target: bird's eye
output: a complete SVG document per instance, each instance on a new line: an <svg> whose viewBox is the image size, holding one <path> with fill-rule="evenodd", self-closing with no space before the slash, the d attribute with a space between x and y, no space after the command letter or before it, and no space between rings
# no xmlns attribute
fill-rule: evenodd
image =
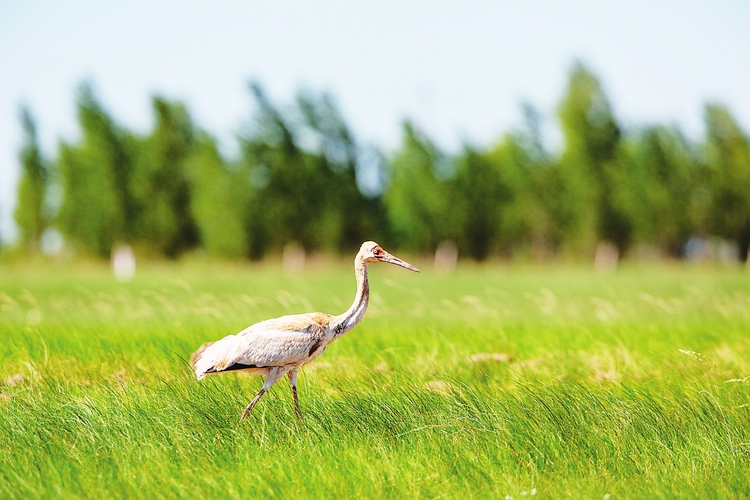
<svg viewBox="0 0 750 500"><path fill-rule="evenodd" d="M373 253L375 256L379 256L383 255L383 251L381 248L377 247L373 250Z"/></svg>

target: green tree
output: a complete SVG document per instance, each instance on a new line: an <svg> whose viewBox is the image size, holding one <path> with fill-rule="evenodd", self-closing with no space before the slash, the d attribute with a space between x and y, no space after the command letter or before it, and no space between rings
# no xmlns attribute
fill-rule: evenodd
<svg viewBox="0 0 750 500"><path fill-rule="evenodd" d="M254 258L260 258L270 250L280 251L288 242L299 242L307 251L316 248L321 238L326 238L316 231L321 222L325 200L325 187L316 171L320 164L297 145L296 123L286 119L267 97L261 86L254 82L250 87L255 98L258 110L252 129L240 138L243 156L242 168L247 171L251 189L246 217L250 254Z"/></svg>
<svg viewBox="0 0 750 500"><path fill-rule="evenodd" d="M707 126L707 137L705 147L705 156L708 169L712 195L709 214L709 224L714 234L738 242L740 260L747 259L750 246L750 142L726 107L714 104L706 105L705 117Z"/></svg>
<svg viewBox="0 0 750 500"><path fill-rule="evenodd" d="M195 246L198 241L198 230L190 209L190 198L191 192L185 165L194 145L193 126L186 108L181 103L171 103L160 97L154 97L153 102L155 125L152 133L138 144L134 174L128 187L137 201L138 239L150 249L169 257L175 257L182 252Z"/></svg>
<svg viewBox="0 0 750 500"><path fill-rule="evenodd" d="M441 240L456 236L446 223L450 214L448 190L445 182L437 176L439 163L444 162L445 158L431 141L415 130L411 123L407 122L403 126L403 136L402 143L391 163L389 184L384 199L389 220L399 247L412 251L433 251Z"/></svg>
<svg viewBox="0 0 750 500"><path fill-rule="evenodd" d="M477 260L483 260L488 256L497 242L503 208L510 194L501 179L500 169L486 155L466 145L461 155L457 158L455 178L451 179L448 191L451 202L451 218L458 217L458 228L454 231L459 251L467 254Z"/></svg>
<svg viewBox="0 0 750 500"><path fill-rule="evenodd" d="M19 230L20 243L27 252L35 252L39 250L41 237L49 222L48 208L45 203L45 196L49 180L48 169L42 156L38 144L35 123L28 108L24 106L21 110L21 121L25 135L24 144L20 154L22 170L17 193L17 203L14 213L14 217Z"/></svg>
<svg viewBox="0 0 750 500"><path fill-rule="evenodd" d="M312 151L316 156L319 164L315 171L321 176L327 194L324 211L327 215L323 217L332 226L325 232L330 238L325 244L328 249L350 251L358 248L363 241L377 238L382 235L385 218L382 200L379 196L364 196L357 183L357 166L359 155L359 148L353 135L330 96L325 94L318 96L308 92L298 94L297 105L304 118L304 125L307 133L315 137L317 143Z"/></svg>
<svg viewBox="0 0 750 500"><path fill-rule="evenodd" d="M687 241L695 231L695 201L694 196L696 184L697 162L695 155L686 139L677 129L654 125L632 134L623 142L618 155L618 168L612 170L612 179L619 187L614 196L613 204L633 222L633 239L639 242L657 244L668 256L681 257Z"/></svg>
<svg viewBox="0 0 750 500"><path fill-rule="evenodd" d="M242 155L241 169L248 180L248 200L245 217L251 258L259 258L269 251L278 251L291 242L300 243L304 249L332 251L357 248L362 241L382 235L382 204L378 196L365 197L357 185L358 145L330 96L299 92L294 106L284 113L270 101L259 84L255 83L250 86L257 105L257 113L251 128L241 137Z"/></svg>
<svg viewBox="0 0 750 500"><path fill-rule="evenodd" d="M238 168L231 169L219 153L215 140L207 134L199 132L191 155L187 158L186 166L190 187L191 212L196 222L202 247L211 255L229 258L247 257L249 240L244 216L247 211L249 188L246 172Z"/></svg>
<svg viewBox="0 0 750 500"><path fill-rule="evenodd" d="M499 221L498 238L500 248L509 251L521 250L528 247L537 258L542 258L556 248L561 238L556 217L558 213L555 204L559 198L559 185L538 137L538 131L526 130L506 134L498 144L489 150L489 158L499 171L502 196L501 200Z"/></svg>
<svg viewBox="0 0 750 500"><path fill-rule="evenodd" d="M559 166L563 189L560 207L563 213L561 218L565 224L566 239L573 249L582 250L591 249L598 240L611 240L623 251L630 243L632 228L628 219L612 202L618 188L611 170L617 167L614 161L620 137L620 129L615 120L608 101L597 78L579 62L571 72L566 93L559 107L559 113L565 145Z"/></svg>
<svg viewBox="0 0 750 500"><path fill-rule="evenodd" d="M80 88L77 106L78 118L82 134L81 142L75 146L61 141L59 148L58 168L63 196L58 218L58 224L66 240L85 252L104 257L109 255L114 244L118 242L131 242L134 237L136 205L130 190L130 179L132 172L132 138L115 124L95 99L90 86L84 85Z"/></svg>

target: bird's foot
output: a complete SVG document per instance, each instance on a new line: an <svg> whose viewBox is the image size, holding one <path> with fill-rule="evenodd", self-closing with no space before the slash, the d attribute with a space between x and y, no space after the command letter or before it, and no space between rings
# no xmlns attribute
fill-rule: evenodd
<svg viewBox="0 0 750 500"><path fill-rule="evenodd" d="M240 419L239 420L238 425L242 423L243 420L250 414L252 409L252 405L249 405L243 412Z"/></svg>

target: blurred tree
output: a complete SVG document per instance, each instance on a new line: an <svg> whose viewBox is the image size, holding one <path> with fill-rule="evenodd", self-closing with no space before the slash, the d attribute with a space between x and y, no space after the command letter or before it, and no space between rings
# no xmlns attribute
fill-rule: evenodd
<svg viewBox="0 0 750 500"><path fill-rule="evenodd" d="M503 209L511 194L501 178L499 165L492 162L488 156L466 145L456 162L456 172L447 189L451 210L445 214L448 220L458 218L457 223L459 227L454 229L453 239L457 240L459 252L467 254L477 260L484 260L490 253L497 241Z"/></svg>
<svg viewBox="0 0 750 500"><path fill-rule="evenodd" d="M403 136L402 143L391 163L390 182L384 197L387 213L398 246L409 251L428 252L434 251L438 243L444 239L457 237L457 231L449 222L451 208L449 204L448 187L438 176L438 164L446 159L427 138L417 132L411 123L407 122L403 126Z"/></svg>
<svg viewBox="0 0 750 500"><path fill-rule="evenodd" d="M733 240L738 244L740 260L747 260L750 246L750 145L748 139L728 110L723 106L715 104L706 105L707 137L705 147L705 155L711 186L711 201L709 214L709 223L714 235Z"/></svg>
<svg viewBox="0 0 750 500"><path fill-rule="evenodd" d="M285 114L272 104L259 84L253 83L251 87L258 111L251 129L241 137L243 160L240 168L247 173L249 191L246 216L250 257L259 258L270 250L278 251L288 244L296 241L306 250L338 251L356 249L363 240L374 238L383 233L383 206L379 196L364 196L358 186L357 177L358 145L330 96L300 92L292 109Z"/></svg>
<svg viewBox="0 0 750 500"><path fill-rule="evenodd" d="M154 129L149 136L139 142L134 170L129 186L138 205L137 220L137 237L152 251L174 258L182 252L195 246L198 241L198 231L190 209L190 190L185 165L195 143L192 123L185 107L179 103L170 103L159 97L153 97L153 106L155 121Z"/></svg>
<svg viewBox="0 0 750 500"><path fill-rule="evenodd" d="M58 221L61 230L67 241L85 252L104 257L109 256L113 245L118 242L132 242L134 233L136 205L129 188L132 171L133 138L117 127L95 99L91 87L85 84L80 87L77 107L82 136L80 144L74 146L61 141L59 148L58 168L63 195Z"/></svg>
<svg viewBox="0 0 750 500"><path fill-rule="evenodd" d="M190 188L191 212L198 228L201 244L210 255L231 258L247 257L248 253L248 238L244 216L247 211L249 183L245 172L238 168L231 169L220 155L215 140L207 134L199 132L190 156L186 159L186 170Z"/></svg>
<svg viewBox="0 0 750 500"><path fill-rule="evenodd" d="M502 196L498 209L500 211L498 240L500 248L507 252L527 248L531 250L535 257L542 258L553 250L559 242L560 236L556 234L555 203L559 198L559 185L537 138L528 131L519 131L506 134L500 143L490 150L489 157L499 170Z"/></svg>
<svg viewBox="0 0 750 500"><path fill-rule="evenodd" d="M49 215L45 200L45 196L49 180L49 173L41 154L38 144L35 123L28 108L24 106L21 110L21 120L25 135L24 144L20 154L22 170L17 190L17 203L14 213L14 217L19 231L20 243L27 252L33 253L39 251L41 237L49 222Z"/></svg>
<svg viewBox="0 0 750 500"><path fill-rule="evenodd" d="M578 62L571 72L566 93L559 107L559 112L565 144L559 167L563 187L560 206L566 241L576 250L592 249L598 240L609 240L616 244L622 252L630 242L632 234L631 222L612 202L618 187L613 178L617 165L614 161L620 137L620 130L614 118L609 104L596 77Z"/></svg>
<svg viewBox="0 0 750 500"><path fill-rule="evenodd" d="M623 142L618 155L618 168L611 170L612 179L619 187L614 194L613 204L633 222L633 240L640 242L657 244L668 256L682 257L688 239L695 231L695 218L694 191L696 186L697 160L686 139L677 129L660 126L654 126L632 134Z"/></svg>
<svg viewBox="0 0 750 500"><path fill-rule="evenodd" d="M247 170L251 189L246 217L250 244L249 249L252 258L260 258L269 250L279 251L288 243L299 242L307 251L326 246L326 242L337 239L334 228L337 222L330 220L335 214L326 211L327 197L326 175L323 164L315 156L303 151L297 142L298 124L286 119L267 97L259 84L253 83L251 88L258 106L258 114L251 131L240 138L243 156L242 168Z"/></svg>
<svg viewBox="0 0 750 500"><path fill-rule="evenodd" d="M324 220L330 221L331 226L325 233L329 235L329 239L321 244L331 250L343 250L350 251L358 248L363 241L375 239L383 233L385 217L381 196L364 196L358 186L357 177L358 147L352 133L346 124L330 96L325 94L318 97L311 93L305 92L298 95L297 106L304 118L304 131L313 135L317 144L313 147L319 164L315 171L323 175L323 181L327 195Z"/></svg>

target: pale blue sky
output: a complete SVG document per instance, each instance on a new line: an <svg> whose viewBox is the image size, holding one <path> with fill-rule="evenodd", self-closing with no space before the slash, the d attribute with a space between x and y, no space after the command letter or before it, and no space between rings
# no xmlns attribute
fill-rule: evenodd
<svg viewBox="0 0 750 500"><path fill-rule="evenodd" d="M227 153L235 151L235 134L249 119L252 107L246 82L257 78L277 103L289 103L299 87L331 92L359 139L388 148L398 145L401 121L408 116L449 152L465 141L485 146L521 123L520 102L529 101L543 113L546 134L552 145L558 139L555 107L563 92L568 71L575 58L582 61L599 76L620 122L627 128L652 123L676 124L696 140L703 132L702 112L706 100L726 103L746 131L750 132L750 1L540 1L518 2L482 1L441 2L436 0L357 2L339 0L303 1L147 1L113 2L87 1L0 0L0 237L6 240L15 234L11 217L19 168L17 159L22 137L18 116L19 103L27 102L36 118L44 154L55 157L59 139L76 140L75 90L83 79L91 81L102 104L122 126L144 133L152 126L150 98L155 92L186 103L197 124L218 137Z"/></svg>

